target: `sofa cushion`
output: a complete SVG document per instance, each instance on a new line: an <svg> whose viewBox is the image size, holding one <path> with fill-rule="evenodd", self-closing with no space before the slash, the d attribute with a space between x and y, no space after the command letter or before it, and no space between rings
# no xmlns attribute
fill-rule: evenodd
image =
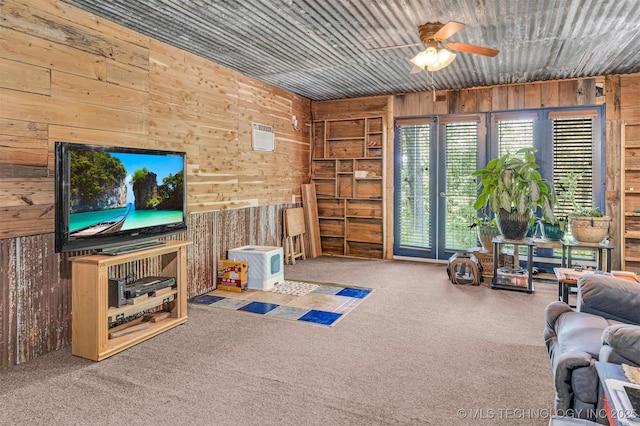
<svg viewBox="0 0 640 426"><path fill-rule="evenodd" d="M624 324L618 324L605 329L602 336L602 342L608 347L612 348L619 357L626 363L630 363L637 365L640 361L640 327L634 325Z"/></svg>
<svg viewBox="0 0 640 426"><path fill-rule="evenodd" d="M606 275L600 274L587 274L581 276L578 281L578 293L577 310L583 312L590 313L621 322L640 325L640 284Z"/></svg>
<svg viewBox="0 0 640 426"><path fill-rule="evenodd" d="M608 326L618 322L605 319L600 316L582 312L571 312L560 316L555 323L555 329L557 336L558 347L554 349L561 354L577 351L580 352L586 352L597 360L602 343L602 333Z"/></svg>

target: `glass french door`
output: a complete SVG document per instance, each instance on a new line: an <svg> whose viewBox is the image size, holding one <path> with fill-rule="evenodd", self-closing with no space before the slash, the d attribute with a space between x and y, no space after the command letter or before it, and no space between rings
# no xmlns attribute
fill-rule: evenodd
<svg viewBox="0 0 640 426"><path fill-rule="evenodd" d="M478 246L476 230L470 227L478 213L472 207L477 195L476 179L471 175L479 163L479 159L478 136L481 127L479 117L475 117L400 119L396 120L395 130L394 165L394 256L400 256L446 260L455 252Z"/></svg>

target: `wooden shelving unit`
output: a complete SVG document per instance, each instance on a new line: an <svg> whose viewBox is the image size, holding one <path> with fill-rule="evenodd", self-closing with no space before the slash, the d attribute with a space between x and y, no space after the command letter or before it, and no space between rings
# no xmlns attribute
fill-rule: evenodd
<svg viewBox="0 0 640 426"><path fill-rule="evenodd" d="M186 247L192 243L184 241L167 241L166 245L137 252L114 256L92 255L71 257L72 268L72 354L96 361L104 359L187 321L186 256ZM148 258L156 258L160 271L159 276L176 278L176 288L171 293L156 297L152 297L138 305L128 305L118 308L110 307L108 301L108 276L110 267ZM170 306L170 317L156 323L150 323L148 328L116 338L109 339L109 321L120 316L130 316L136 313L162 306L168 301Z"/></svg>
<svg viewBox="0 0 640 426"><path fill-rule="evenodd" d="M622 160L622 186L621 207L622 215L621 234L623 240L621 244L621 269L640 273L640 123L625 123L622 127L622 141L623 145Z"/></svg>
<svg viewBox="0 0 640 426"><path fill-rule="evenodd" d="M316 189L322 254L330 255L382 259L384 255L383 198L384 190L384 122L382 117L344 119L315 121L311 177Z"/></svg>

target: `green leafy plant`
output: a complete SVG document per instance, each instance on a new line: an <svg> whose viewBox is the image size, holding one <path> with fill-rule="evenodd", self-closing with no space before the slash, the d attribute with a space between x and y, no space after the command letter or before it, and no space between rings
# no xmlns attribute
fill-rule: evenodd
<svg viewBox="0 0 640 426"><path fill-rule="evenodd" d="M472 219L472 224L468 227L472 228L479 227L493 227L497 226L497 223L495 217L491 217L487 214L486 209L481 209L478 215Z"/></svg>
<svg viewBox="0 0 640 426"><path fill-rule="evenodd" d="M579 203L577 199L579 184L585 173L585 172L576 173L572 171L559 179L558 183L563 195L561 199L565 205L570 203L572 210L570 216L602 217L605 216L599 209L585 206Z"/></svg>
<svg viewBox="0 0 640 426"><path fill-rule="evenodd" d="M536 148L522 148L513 155L509 153L489 161L486 168L476 170L473 175L479 177L479 194L473 206L477 211L489 206L496 215L500 209L510 212L514 211L522 215L533 212L540 206L543 217L556 221L552 206L555 204L555 194L552 188L552 184L541 176L535 157Z"/></svg>

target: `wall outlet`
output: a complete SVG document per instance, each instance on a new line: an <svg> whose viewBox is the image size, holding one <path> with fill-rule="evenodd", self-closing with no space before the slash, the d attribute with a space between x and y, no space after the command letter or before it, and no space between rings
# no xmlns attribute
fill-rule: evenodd
<svg viewBox="0 0 640 426"><path fill-rule="evenodd" d="M296 202L296 195L294 194L291 199L292 204L295 204Z"/></svg>

